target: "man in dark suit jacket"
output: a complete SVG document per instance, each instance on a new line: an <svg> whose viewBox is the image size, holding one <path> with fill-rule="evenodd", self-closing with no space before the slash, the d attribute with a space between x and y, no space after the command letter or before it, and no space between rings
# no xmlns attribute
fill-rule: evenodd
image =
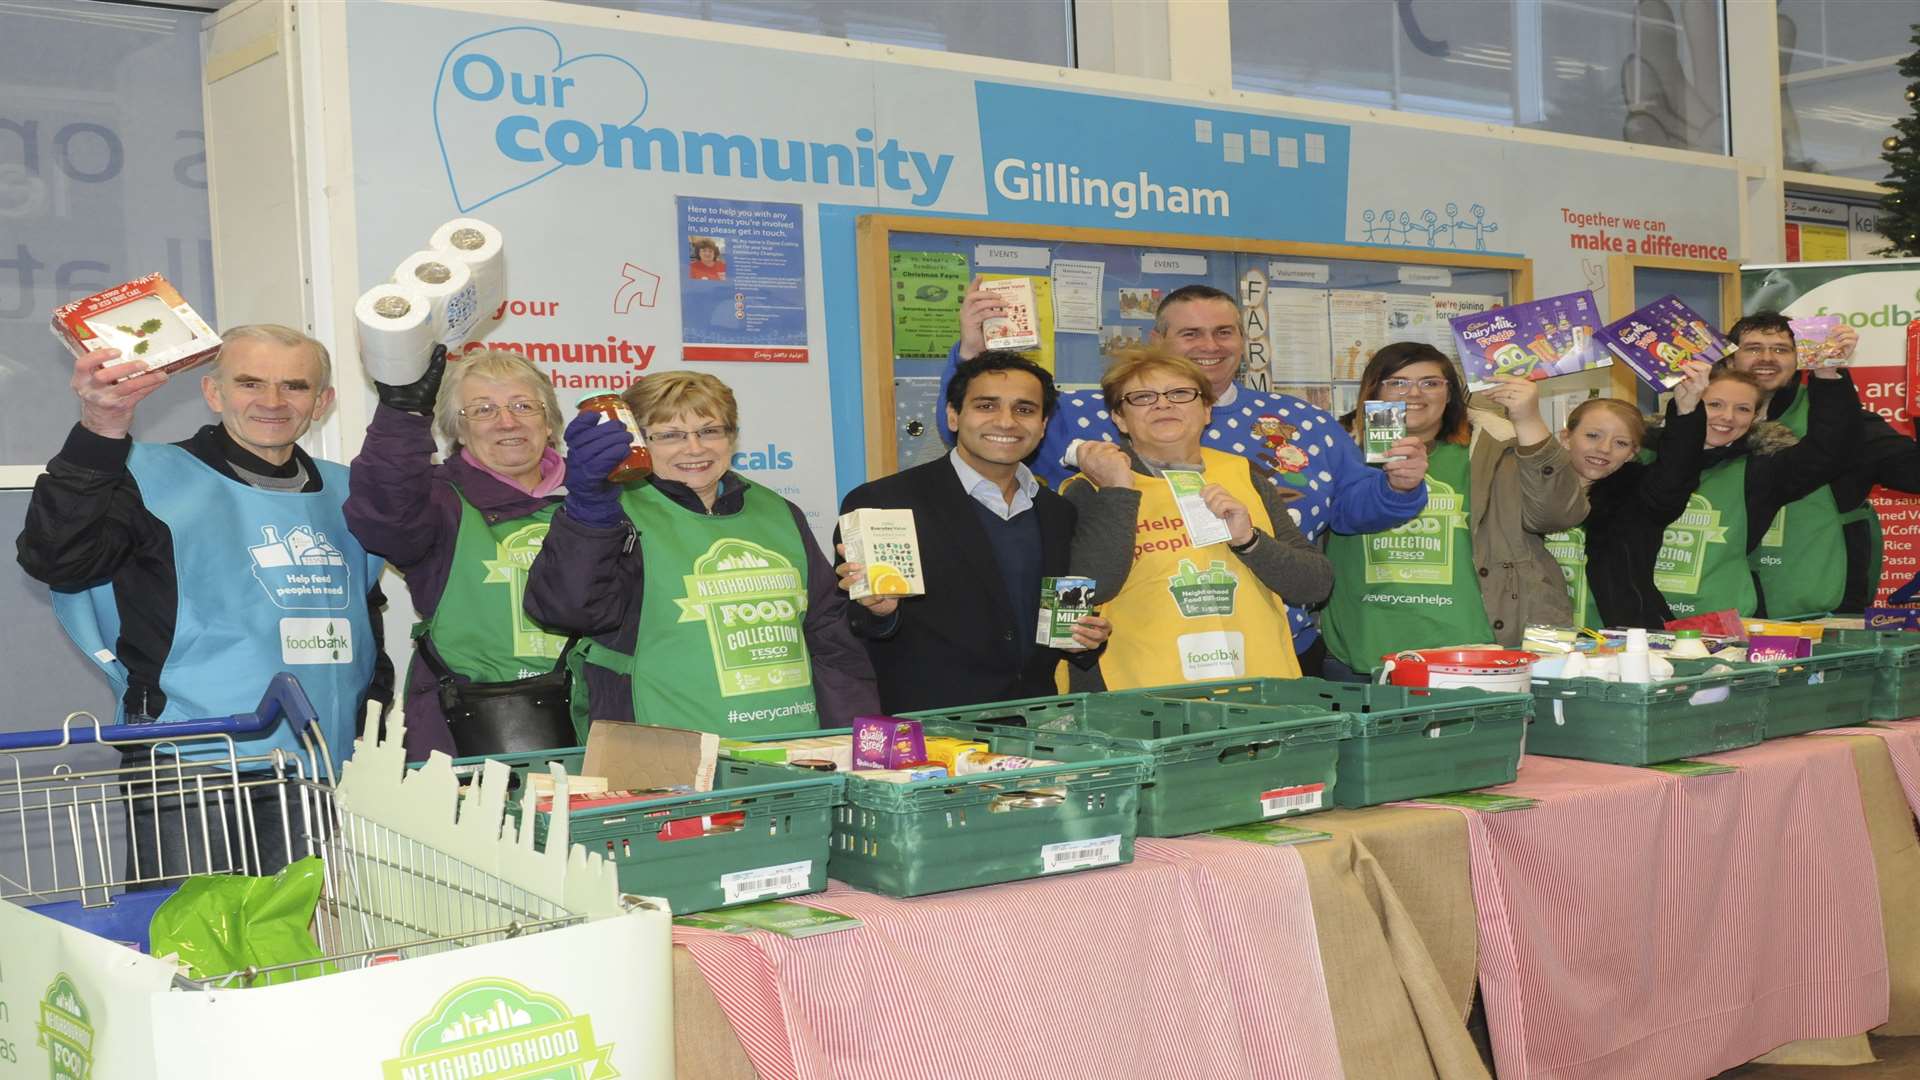
<svg viewBox="0 0 1920 1080"><path fill-rule="evenodd" d="M1039 485L1024 462L1036 451L1058 398L1050 373L1017 353L987 351L959 365L947 391L947 418L957 437L955 449L942 459L857 487L842 501L841 512L867 508L913 510L927 595L902 599L870 596L848 606L853 633L865 643L878 675L881 705L890 712L952 707L1055 693L1054 671L1061 658L1088 665L1111 629L1101 616L1083 617L1073 633L1082 650L1057 650L1036 644L1041 578L1065 576L1077 512L1063 497ZM845 589L865 570L857 563L836 567Z"/></svg>

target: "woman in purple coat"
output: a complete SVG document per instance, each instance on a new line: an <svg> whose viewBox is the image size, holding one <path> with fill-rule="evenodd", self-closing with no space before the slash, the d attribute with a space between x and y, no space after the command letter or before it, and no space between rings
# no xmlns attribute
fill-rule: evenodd
<svg viewBox="0 0 1920 1080"><path fill-rule="evenodd" d="M446 372L445 350L437 348L425 376L403 387L376 383L380 401L361 451L353 461L345 516L358 539L404 574L419 621L405 693L406 750L415 761L436 749L459 757L573 745L565 657L570 640L531 621L522 610L527 571L543 542L563 489L565 463L557 451L560 410L550 383L531 363L510 351L482 350L469 353ZM436 432L450 447L442 463L435 464Z"/></svg>

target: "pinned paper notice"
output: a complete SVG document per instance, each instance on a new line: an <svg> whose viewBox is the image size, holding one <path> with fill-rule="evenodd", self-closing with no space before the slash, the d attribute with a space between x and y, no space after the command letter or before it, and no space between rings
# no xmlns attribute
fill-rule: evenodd
<svg viewBox="0 0 1920 1080"><path fill-rule="evenodd" d="M1196 118L1194 122L1195 142L1200 143L1212 143L1212 124L1210 120Z"/></svg>
<svg viewBox="0 0 1920 1080"><path fill-rule="evenodd" d="M1190 544L1197 548L1227 542L1230 538L1230 533L1224 521L1212 512L1200 494L1207 484L1202 472L1187 470L1167 470L1163 474L1183 519Z"/></svg>
<svg viewBox="0 0 1920 1080"><path fill-rule="evenodd" d="M1228 163L1244 163L1245 157L1245 143L1244 136L1240 133L1223 133L1221 145L1223 160Z"/></svg>
<svg viewBox="0 0 1920 1080"><path fill-rule="evenodd" d="M1203 255L1156 252L1146 252L1141 255L1141 270L1143 274L1172 274L1202 276L1207 274L1207 257Z"/></svg>
<svg viewBox="0 0 1920 1080"><path fill-rule="evenodd" d="M1325 164L1325 149L1324 136L1317 133L1308 133L1305 137L1305 154L1308 164Z"/></svg>
<svg viewBox="0 0 1920 1080"><path fill-rule="evenodd" d="M1297 140L1292 138L1281 138L1276 140L1276 154L1278 165L1284 168L1297 168L1299 164L1299 145Z"/></svg>
<svg viewBox="0 0 1920 1080"><path fill-rule="evenodd" d="M1271 133L1265 130L1255 129L1249 133L1249 152L1252 156L1264 158L1271 153Z"/></svg>

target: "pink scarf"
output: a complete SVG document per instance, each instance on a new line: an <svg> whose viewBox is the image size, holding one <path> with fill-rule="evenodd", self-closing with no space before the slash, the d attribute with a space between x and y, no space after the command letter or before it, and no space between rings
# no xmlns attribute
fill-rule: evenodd
<svg viewBox="0 0 1920 1080"><path fill-rule="evenodd" d="M528 494L537 498L544 497L553 493L563 485L565 471L564 459L550 446L544 449L540 464L540 480ZM463 447L460 453L464 461L517 490L522 488L519 482L485 465L469 448Z"/></svg>

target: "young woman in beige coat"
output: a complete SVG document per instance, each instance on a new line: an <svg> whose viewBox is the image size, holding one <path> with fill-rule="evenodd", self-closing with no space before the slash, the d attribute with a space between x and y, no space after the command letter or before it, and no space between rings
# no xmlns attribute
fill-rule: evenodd
<svg viewBox="0 0 1920 1080"><path fill-rule="evenodd" d="M1331 655L1357 674L1376 671L1385 656L1403 650L1490 643L1517 646L1528 624L1568 625L1573 615L1562 575L1543 537L1581 524L1589 512L1586 496L1564 447L1554 439L1540 416L1537 385L1521 378L1504 380L1480 396L1489 408L1470 408L1458 371L1439 350L1423 343L1399 342L1379 350L1363 373L1360 400L1406 401L1406 433L1429 444L1428 505L1418 517L1391 531L1361 535L1330 534L1328 550L1335 567L1334 591L1321 620ZM1354 413L1344 419L1364 439Z"/></svg>

